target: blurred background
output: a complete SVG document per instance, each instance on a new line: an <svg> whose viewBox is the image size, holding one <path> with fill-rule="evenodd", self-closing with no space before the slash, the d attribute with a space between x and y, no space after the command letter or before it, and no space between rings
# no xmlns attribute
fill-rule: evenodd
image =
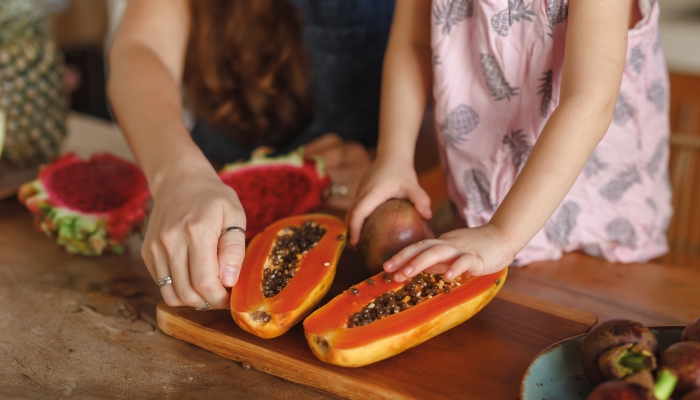
<svg viewBox="0 0 700 400"><path fill-rule="evenodd" d="M127 0L0 0L4 4L14 3L20 7L41 4L44 9L42 16L58 53L62 54L65 65L61 79L70 99L64 110L57 108L55 123L39 122L43 126L29 131L42 136L47 153L56 147L58 142L72 141L72 148L80 148L87 137L119 154L128 156L128 148L119 148L123 143L110 115L105 93L106 64L105 51L116 28ZM670 167L676 213L669 229L669 239L675 250L663 261L678 264L700 266L700 208L697 200L700 196L700 71L700 0L661 0L659 4L661 9L660 23L661 41L670 74L670 118L673 135L671 142L672 154ZM419 148L428 149L417 162L425 164L424 170L437 163L437 155L432 137L422 135ZM44 67L45 82L36 86L40 91L55 86L61 86L51 74L51 67ZM3 19L9 17L0 15L0 44L14 26ZM13 87L21 87L29 99L33 93L31 84L33 76L28 74L29 90L23 79ZM21 181L24 177L3 175L0 164L0 198L2 198L3 181ZM0 110L10 98L6 81L0 89L5 88L0 99ZM22 120L32 127L31 107L25 107L28 116ZM0 70L0 75L5 81L10 72ZM91 132L79 137L70 131ZM6 56L0 46L0 65ZM445 190L440 184L436 184L436 191ZM5 147L20 148L6 143ZM426 127L433 124L427 119ZM61 120L68 120L63 126ZM37 54L31 52L26 57Z"/></svg>
<svg viewBox="0 0 700 400"><path fill-rule="evenodd" d="M52 28L59 49L64 53L67 67L67 78L73 86L71 93L71 110L87 113L101 118L110 119L106 106L104 86L105 73L103 56L105 48L118 21L127 0L48 0L47 3L54 3L57 11L51 16ZM685 132L700 135L700 0L663 0L659 2L661 10L660 25L663 48L666 55L671 77L671 121L674 132L683 127Z"/></svg>

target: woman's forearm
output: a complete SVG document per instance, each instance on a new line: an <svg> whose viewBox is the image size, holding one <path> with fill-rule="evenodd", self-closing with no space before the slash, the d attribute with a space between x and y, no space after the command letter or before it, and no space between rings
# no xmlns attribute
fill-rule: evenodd
<svg viewBox="0 0 700 400"><path fill-rule="evenodd" d="M109 69L108 93L110 102L119 125L147 178L152 192L157 193L165 175L177 176L193 169L214 173L207 160L192 140L183 121L182 98L180 92L189 26L188 0L130 0L127 6L108 55Z"/></svg>
<svg viewBox="0 0 700 400"><path fill-rule="evenodd" d="M147 47L134 44L115 49L110 55L109 97L118 123L129 144L145 173L152 188L156 191L163 174L176 166L184 168L208 165L207 160L191 139L183 120L182 100L176 83L167 69Z"/></svg>
<svg viewBox="0 0 700 400"><path fill-rule="evenodd" d="M377 150L377 157L413 166L416 141L422 121L427 101L432 84L432 76L429 17L430 13L430 1L422 0L406 0L397 4L391 33L384 60L381 93L379 138Z"/></svg>

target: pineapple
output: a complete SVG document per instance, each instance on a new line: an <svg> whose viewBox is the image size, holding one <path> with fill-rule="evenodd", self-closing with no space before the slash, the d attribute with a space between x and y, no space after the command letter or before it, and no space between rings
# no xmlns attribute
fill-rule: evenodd
<svg viewBox="0 0 700 400"><path fill-rule="evenodd" d="M40 162L47 162L58 155L60 143L66 134L66 120L69 109L68 95L63 82L63 62L62 55L57 49L50 33L47 8L44 0L1 0L0 5L0 113L4 115L0 130L5 132L5 141L1 160L19 166Z"/></svg>

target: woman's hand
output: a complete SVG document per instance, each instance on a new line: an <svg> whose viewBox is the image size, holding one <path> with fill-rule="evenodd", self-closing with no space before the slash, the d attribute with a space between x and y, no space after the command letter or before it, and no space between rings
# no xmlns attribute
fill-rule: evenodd
<svg viewBox="0 0 700 400"><path fill-rule="evenodd" d="M428 273L443 273L447 279L452 279L465 273L472 276L486 275L497 272L508 266L515 257L515 253L506 242L501 232L494 226L489 223L480 227L461 229L445 233L440 238L424 240L409 246L405 248L384 263L384 269L392 275L394 280L402 282L424 271Z"/></svg>
<svg viewBox="0 0 700 400"><path fill-rule="evenodd" d="M331 208L339 210L346 210L350 208L355 197L361 179L371 164L371 156L367 149L357 142L345 141L335 133L328 133L305 145L305 156L320 156L324 161L326 171L330 177L334 188L339 189L326 200Z"/></svg>
<svg viewBox="0 0 700 400"><path fill-rule="evenodd" d="M174 167L161 177L157 186L153 189L154 205L141 252L147 268L155 281L171 276L172 284L162 286L161 293L166 303L171 306L184 306L200 307L208 303L213 308L224 309L229 307L230 295L226 288L236 284L245 251L245 234L235 230L222 235L222 230L228 227L235 226L245 229L246 223L245 214L234 190L223 183L213 169L208 165L194 166L190 165Z"/></svg>
<svg viewBox="0 0 700 400"><path fill-rule="evenodd" d="M381 204L392 198L405 198L412 202L421 216L426 219L430 219L432 215L430 207L430 198L418 183L417 176L412 164L391 159L378 158L371 166L359 185L355 204L347 214L346 221L349 226L351 245L357 245L362 226L366 218Z"/></svg>

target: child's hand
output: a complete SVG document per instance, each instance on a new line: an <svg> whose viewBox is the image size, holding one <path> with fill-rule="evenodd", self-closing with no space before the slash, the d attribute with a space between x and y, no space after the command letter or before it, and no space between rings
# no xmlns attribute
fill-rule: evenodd
<svg viewBox="0 0 700 400"><path fill-rule="evenodd" d="M474 276L485 275L499 271L508 266L515 257L515 253L505 240L500 230L490 223L480 227L457 230L445 233L438 239L424 240L407 247L384 263L384 269L392 275L394 280L402 282L424 271L428 273L443 273L447 279L452 279L464 273Z"/></svg>
<svg viewBox="0 0 700 400"><path fill-rule="evenodd" d="M417 176L412 165L391 160L377 159L371 166L363 178L358 189L356 200L347 215L346 222L349 226L350 238L350 244L357 245L362 226L366 218L381 204L392 198L404 198L411 201L421 216L426 219L430 219L432 215L430 207L430 198L418 183Z"/></svg>

